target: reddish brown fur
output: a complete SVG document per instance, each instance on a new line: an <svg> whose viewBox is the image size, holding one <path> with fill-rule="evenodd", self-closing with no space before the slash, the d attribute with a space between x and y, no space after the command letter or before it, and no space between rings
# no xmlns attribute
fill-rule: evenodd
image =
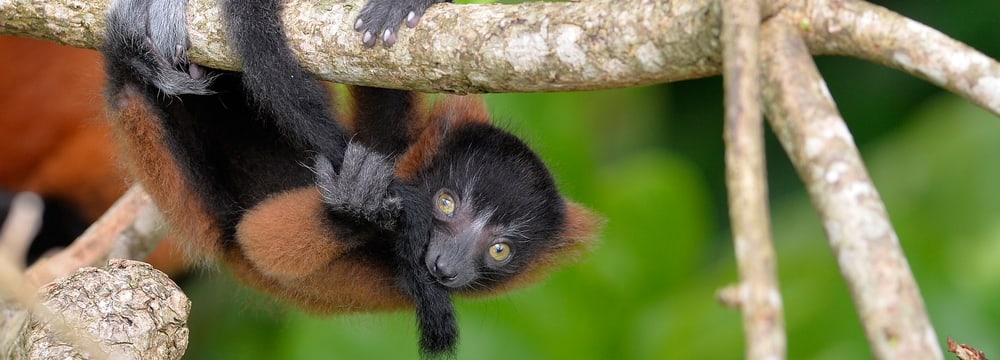
<svg viewBox="0 0 1000 360"><path fill-rule="evenodd" d="M86 220L95 221L126 191L126 176L114 159L115 148L104 113L103 89L104 75L99 52L79 49L34 39L0 36L0 85L0 188L19 191L30 191L65 201L80 211ZM179 272L183 265L178 259L175 242L168 239L147 260L159 269L172 273Z"/></svg>
<svg viewBox="0 0 1000 360"><path fill-rule="evenodd" d="M472 95L464 96L442 95L434 105L425 119L416 123L425 124L422 131L408 150L397 162L396 175L402 179L412 179L421 170L421 166L435 156L442 140L452 126L468 122L480 122L487 123L491 122L485 103L481 97Z"/></svg>
<svg viewBox="0 0 1000 360"><path fill-rule="evenodd" d="M0 174L0 187L35 192L45 196L57 197L73 204L80 209L85 217L92 220L101 215L125 190L124 176L120 173L111 158L113 146L109 140L107 124L99 116L103 110L100 99L103 78L99 53L92 51L66 47L38 40L0 36L0 65L5 70L0 72Z"/></svg>
<svg viewBox="0 0 1000 360"><path fill-rule="evenodd" d="M172 155L166 148L159 122L151 120L151 111L137 90L126 88L119 98L110 99L112 108L109 114L110 124L124 161L128 167L134 179L145 185L145 188L166 216L171 220L175 234L185 239L203 253L210 254L219 254L220 246L216 239L220 239L220 233L200 200L185 181L182 173Z"/></svg>
<svg viewBox="0 0 1000 360"><path fill-rule="evenodd" d="M312 273L349 249L343 243L328 240L332 236L323 219L323 210L321 196L315 188L302 188L271 197L246 213L238 226L237 237L243 252L259 271L268 276L281 280L299 278Z"/></svg>

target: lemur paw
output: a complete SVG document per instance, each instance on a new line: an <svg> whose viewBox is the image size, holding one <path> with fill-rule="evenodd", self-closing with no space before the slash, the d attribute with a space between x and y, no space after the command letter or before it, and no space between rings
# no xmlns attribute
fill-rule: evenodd
<svg viewBox="0 0 1000 360"><path fill-rule="evenodd" d="M384 156L366 148L357 143L353 142L347 146L340 172L336 173L328 159L322 156L317 157L314 167L317 177L317 183L324 202L333 214L373 224L387 230L394 230L402 208L402 200L398 194L393 194L390 190L390 185L395 181L393 164Z"/></svg>
<svg viewBox="0 0 1000 360"><path fill-rule="evenodd" d="M148 36L158 54L164 58L165 62L175 69L186 73L193 79L202 79L205 75L205 71L197 65L190 63L187 58L187 50L189 46L188 33L186 27L186 10L187 0L149 0Z"/></svg>
<svg viewBox="0 0 1000 360"><path fill-rule="evenodd" d="M380 37L387 48L395 44L401 23L405 22L409 28L415 27L428 7L438 2L447 2L451 0L369 0L363 8L354 25L355 30L362 33L362 42L367 47L373 47Z"/></svg>
<svg viewBox="0 0 1000 360"><path fill-rule="evenodd" d="M109 7L106 24L107 40L104 48L105 54L115 54L108 60L141 76L143 82L154 85L166 95L193 94L212 94L208 88L213 76L207 76L203 68L188 63L186 56L188 45L185 16L186 12L186 0L114 0Z"/></svg>

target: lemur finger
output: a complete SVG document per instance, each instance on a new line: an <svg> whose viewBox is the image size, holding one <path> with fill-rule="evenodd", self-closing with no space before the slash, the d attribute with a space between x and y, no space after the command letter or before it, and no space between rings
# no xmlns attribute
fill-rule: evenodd
<svg viewBox="0 0 1000 360"><path fill-rule="evenodd" d="M383 34L383 42L386 47L390 47L395 44L395 43L397 39L396 32L390 29L386 29ZM398 31L398 26L397 28L395 31Z"/></svg>
<svg viewBox="0 0 1000 360"><path fill-rule="evenodd" d="M418 24L421 17L422 17L423 13L421 11L418 15L417 11L410 11L407 15L405 22L408 28L413 28Z"/></svg>

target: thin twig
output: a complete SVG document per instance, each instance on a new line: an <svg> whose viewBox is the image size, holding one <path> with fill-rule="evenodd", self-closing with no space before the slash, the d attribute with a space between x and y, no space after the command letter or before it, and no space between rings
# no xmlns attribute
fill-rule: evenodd
<svg viewBox="0 0 1000 360"><path fill-rule="evenodd" d="M947 339L947 346L948 352L955 354L958 359L963 360L987 360L985 353L967 344L959 344L949 337Z"/></svg>
<svg viewBox="0 0 1000 360"><path fill-rule="evenodd" d="M829 241L851 293L875 358L880 359L941 359L942 354L919 291L882 202L863 164L852 137L839 113L801 37L789 27L786 19L772 18L762 26L762 59L765 83L763 92L768 118L804 183L819 214Z"/></svg>
<svg viewBox="0 0 1000 360"><path fill-rule="evenodd" d="M0 261L7 261L19 269L24 269L25 261L30 245L41 225L41 215L43 211L43 201L38 195L28 192L15 194L11 202L7 218L0 221L0 255L4 255Z"/></svg>
<svg viewBox="0 0 1000 360"><path fill-rule="evenodd" d="M759 42L760 6L756 0L726 0L722 2L723 20L722 32L726 112L725 129L727 184L735 249L741 281L735 293L742 312L748 359L785 359L786 343L781 296L777 286L776 259L771 236L763 139L763 125L760 106L758 46Z"/></svg>

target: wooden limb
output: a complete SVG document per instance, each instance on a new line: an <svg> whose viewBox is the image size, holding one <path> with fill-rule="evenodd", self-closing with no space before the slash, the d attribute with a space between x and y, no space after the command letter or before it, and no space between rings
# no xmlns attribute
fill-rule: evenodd
<svg viewBox="0 0 1000 360"><path fill-rule="evenodd" d="M847 55L865 59L898 69L922 78L951 91L1000 116L1000 63L976 50L934 29L885 8L859 0L811 0L803 10L799 23L803 25L806 42L814 54L830 54Z"/></svg>
<svg viewBox="0 0 1000 360"><path fill-rule="evenodd" d="M723 13L722 31L725 97L726 109L725 115L726 175L735 250L741 281L732 290L719 293L725 303L738 305L742 312L748 359L785 359L786 343L782 303L776 272L776 258L771 236L763 138L763 125L760 106L760 91L758 49L761 12L759 3L755 0L724 0L721 5Z"/></svg>
<svg viewBox="0 0 1000 360"><path fill-rule="evenodd" d="M104 268L88 267L43 287L30 312L20 311L13 307L6 309L0 332L4 335L0 356L5 359L152 359L161 360L182 358L188 344L188 330L186 325L191 303L181 290L166 275L147 264L130 260L114 259Z"/></svg>
<svg viewBox="0 0 1000 360"><path fill-rule="evenodd" d="M35 289L59 277L66 276L85 266L103 265L109 257L113 248L117 251L114 256L122 258L144 259L148 252L156 246L165 234L160 215L155 205L139 185L135 185L126 192L110 209L67 248L51 257L40 259L27 270L25 276Z"/></svg>
<svg viewBox="0 0 1000 360"><path fill-rule="evenodd" d="M838 112L831 96L810 55L802 38L783 19L773 18L762 25L762 58L766 111L773 128L804 183L819 214L832 249L849 288L875 358L880 359L942 359L942 353L916 284L882 202L866 170L850 133Z"/></svg>
<svg viewBox="0 0 1000 360"><path fill-rule="evenodd" d="M430 92L517 92L607 89L699 78L721 73L721 47L718 40L721 23L720 6L713 0L648 1L644 0L595 0L583 2L532 2L514 5L436 5L428 11L417 28L402 31L396 47L364 49L352 25L365 0L324 1L288 0L283 17L287 36L306 68L322 79L340 83L398 88ZM922 77L959 94L1000 116L1000 66L998 62L928 27L880 7L858 0L774 0L761 2L767 16L780 13L801 30L814 54L847 54L892 66ZM103 39L104 12L111 0L67 0L21 1L0 0L0 35L28 36L86 48L97 48ZM188 22L192 46L190 57L195 62L212 67L234 70L240 66L224 35L217 0L189 0Z"/></svg>
<svg viewBox="0 0 1000 360"><path fill-rule="evenodd" d="M180 359L188 346L188 330L186 324L191 305L183 291L164 274L145 263L120 259L110 260L107 267L99 268L87 267L67 278L48 285L43 290L45 294L42 304L68 321L74 332L91 336L98 340L100 347L115 358L146 359L155 360ZM31 358L51 359L74 358L81 353L53 331L49 322L35 322L30 326L27 344L27 349Z"/></svg>
<svg viewBox="0 0 1000 360"><path fill-rule="evenodd" d="M183 292L164 274L143 263L114 258L104 269L85 267L97 262L103 263L113 243L119 249L151 249L163 235L158 212L142 189L137 186L130 189L108 212L71 246L42 263L36 263L25 274L23 263L24 251L34 235L41 218L41 201L35 195L20 195L12 202L11 213L0 233L0 300L0 359L55 359L88 357L94 359L120 358L151 359L179 359L187 347L188 335L186 325L190 304ZM47 283L55 278L59 279L39 289L43 282ZM134 251L121 253L144 256Z"/></svg>
<svg viewBox="0 0 1000 360"><path fill-rule="evenodd" d="M648 1L644 0L597 0L582 2L530 2L513 5L489 4L437 5L429 9L416 29L404 29L393 48L363 49L360 34L353 30L354 22L365 0L326 1L294 0L285 2L283 18L286 34L304 66L320 78L339 83L410 89L419 91L468 93L472 92L555 91L616 88L696 78L717 74L720 66L717 26L719 17L713 0ZM103 37L103 19L109 0L0 1L0 34L36 37L80 47L96 48ZM187 16L191 43L190 59L200 64L221 69L239 69L239 63L224 35L218 0L189 0Z"/></svg>
<svg viewBox="0 0 1000 360"><path fill-rule="evenodd" d="M0 261L5 261L19 270L25 268L25 260L32 240L40 229L43 207L43 202L40 197L32 193L21 193L14 196L11 202L9 214L6 219L0 219L0 253Z"/></svg>
<svg viewBox="0 0 1000 360"><path fill-rule="evenodd" d="M10 213L4 223L0 238L0 301L0 309L3 315L0 322L0 355L4 358L28 358L25 351L25 335L30 319L29 312L38 318L49 323L62 337L79 346L97 359L107 359L107 354L92 339L78 335L64 318L56 315L49 309L40 305L37 299L37 287L24 277L24 264L23 259L27 248L41 223L43 207L41 199L34 195L22 194L15 197L11 204Z"/></svg>

